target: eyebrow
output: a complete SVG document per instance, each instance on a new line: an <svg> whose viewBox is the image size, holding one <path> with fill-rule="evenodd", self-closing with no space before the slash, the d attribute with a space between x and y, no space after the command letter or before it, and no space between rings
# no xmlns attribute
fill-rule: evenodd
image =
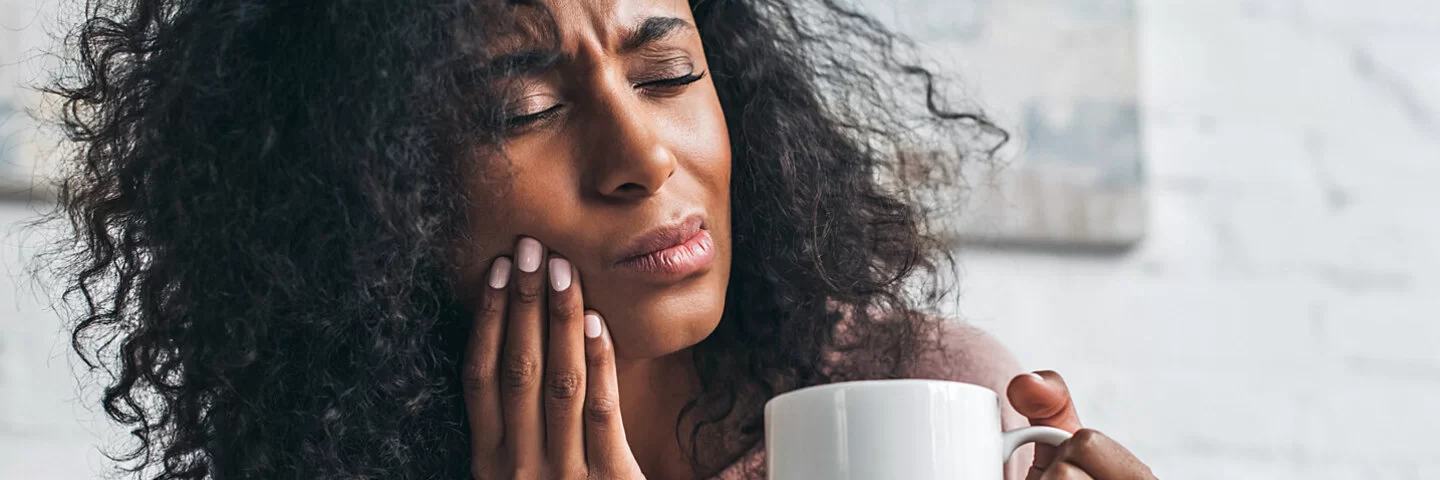
<svg viewBox="0 0 1440 480"><path fill-rule="evenodd" d="M636 50L650 43L655 42L682 31L695 28L685 20L672 17L649 17L640 26L626 33L622 40L619 52L624 53Z"/></svg>
<svg viewBox="0 0 1440 480"><path fill-rule="evenodd" d="M548 49L520 51L499 56L488 62L479 70L485 76L519 75L533 74L550 68L568 55ZM686 30L694 30L693 26L683 19L672 17L648 17L639 26L623 33L618 52L622 54L635 51L645 46Z"/></svg>

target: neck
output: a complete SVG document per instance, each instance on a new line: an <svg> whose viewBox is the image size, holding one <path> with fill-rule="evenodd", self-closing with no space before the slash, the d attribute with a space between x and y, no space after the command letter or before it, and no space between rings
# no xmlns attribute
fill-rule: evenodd
<svg viewBox="0 0 1440 480"><path fill-rule="evenodd" d="M695 476L676 437L677 422L681 409L700 390L689 349L687 349L664 357L637 360L617 359L616 365L622 416L627 439L638 464L649 479L689 479ZM689 432L682 428L681 434Z"/></svg>

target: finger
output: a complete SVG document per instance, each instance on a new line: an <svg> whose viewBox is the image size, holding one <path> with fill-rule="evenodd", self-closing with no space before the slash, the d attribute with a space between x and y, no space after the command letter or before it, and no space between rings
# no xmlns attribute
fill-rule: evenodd
<svg viewBox="0 0 1440 480"><path fill-rule="evenodd" d="M508 301L506 337L500 375L505 429L505 443L518 472L539 472L544 460L544 415L540 389L540 380L543 370L543 349L546 324L543 320L544 280L541 265L544 253L541 244L533 238L522 237L517 244Z"/></svg>
<svg viewBox="0 0 1440 480"><path fill-rule="evenodd" d="M555 478L582 478L585 472L585 450L582 417L586 376L583 298L576 273L568 260L552 256L548 266L549 285L549 333L546 365L545 400L547 455Z"/></svg>
<svg viewBox="0 0 1440 480"><path fill-rule="evenodd" d="M1095 480L1095 478L1088 474L1081 468L1075 465L1064 462L1057 461L1044 471L1044 475L1039 477L1039 480Z"/></svg>
<svg viewBox="0 0 1440 480"><path fill-rule="evenodd" d="M1032 425L1050 426L1073 432L1077 431L1082 427L1066 383L1058 373L1051 371L1039 371L1031 374L1019 375L1012 380L1007 389L1007 395L1016 411L1029 419Z"/></svg>
<svg viewBox="0 0 1440 480"><path fill-rule="evenodd" d="M510 278L511 260L505 257L499 257L494 260L489 272L487 286L482 294L474 316L466 349L462 380L467 415L471 431L472 453L475 458L486 458L500 447L504 431L497 373L499 369L499 353L504 332L507 297L505 289Z"/></svg>
<svg viewBox="0 0 1440 480"><path fill-rule="evenodd" d="M1127 449L1104 434L1092 429L1083 429L1075 433L1073 437L1062 444L1056 452L1055 461L1078 466L1094 478L1106 480L1146 480L1154 478L1149 468Z"/></svg>
<svg viewBox="0 0 1440 480"><path fill-rule="evenodd" d="M1007 396L1017 412L1029 419L1031 425L1055 427L1073 433L1082 427L1064 380L1059 374L1052 371L1040 371L1029 374L1019 375L1012 380L1007 388ZM1035 444L1034 465L1043 468L1051 462L1055 454L1055 447L1042 444ZM1027 475L1027 480L1036 480L1033 475Z"/></svg>
<svg viewBox="0 0 1440 480"><path fill-rule="evenodd" d="M587 374L587 391L584 413L586 456L592 472L602 477L610 477L629 471L635 464L626 439L621 416L613 346L610 331L597 312L590 311L585 313L585 323Z"/></svg>

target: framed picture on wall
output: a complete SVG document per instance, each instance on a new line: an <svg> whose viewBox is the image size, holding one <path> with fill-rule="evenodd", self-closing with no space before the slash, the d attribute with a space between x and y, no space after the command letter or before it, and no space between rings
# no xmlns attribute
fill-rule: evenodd
<svg viewBox="0 0 1440 480"><path fill-rule="evenodd" d="M53 71L54 61L51 32L46 29L53 19L54 2L35 0L0 0L0 201L46 200L53 196L51 181L54 177L49 160L59 142L53 129L43 128L35 117L44 115L44 97L37 90Z"/></svg>
<svg viewBox="0 0 1440 480"><path fill-rule="evenodd" d="M861 5L874 16L916 40L924 58L937 62L945 74L961 79L968 101L980 105L989 118L1012 134L1010 143L998 153L1000 168L972 169L965 182L971 187L956 218L946 218L948 229L960 243L1077 248L1126 249L1144 237L1147 210L1146 187L1141 141L1134 0L862 0Z"/></svg>
<svg viewBox="0 0 1440 480"><path fill-rule="evenodd" d="M30 115L31 107L36 103L23 98L0 98L0 201L37 199L41 200L50 199L53 193L49 181L52 177L47 174L43 159L48 157L47 149L42 147L47 143L40 139L42 132Z"/></svg>

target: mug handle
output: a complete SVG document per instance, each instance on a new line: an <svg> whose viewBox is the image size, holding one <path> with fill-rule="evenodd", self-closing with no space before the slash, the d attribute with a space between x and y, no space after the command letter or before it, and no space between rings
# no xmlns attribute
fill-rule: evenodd
<svg viewBox="0 0 1440 480"><path fill-rule="evenodd" d="M1002 433L1002 463L1007 462L1014 452L1021 446L1028 443L1037 442L1054 446L1058 446L1073 436L1068 432L1053 427L1037 426L1031 426L1007 431Z"/></svg>

